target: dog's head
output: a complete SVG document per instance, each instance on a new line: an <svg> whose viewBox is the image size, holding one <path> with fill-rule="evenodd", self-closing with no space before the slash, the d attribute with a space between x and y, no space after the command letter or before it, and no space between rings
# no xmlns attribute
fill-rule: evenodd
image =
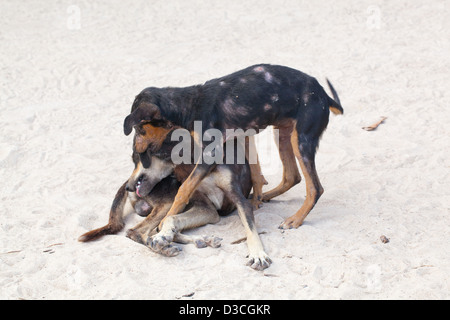
<svg viewBox="0 0 450 320"><path fill-rule="evenodd" d="M125 135L129 135L132 131L135 126L145 122L151 122L156 123L167 122L161 117L161 113L159 108L156 104L143 100L137 96L133 105L131 114L126 117L124 121L124 131Z"/></svg>
<svg viewBox="0 0 450 320"><path fill-rule="evenodd" d="M135 167L128 181L126 186L126 190L130 192L135 192L141 199L147 196L159 182L168 176L172 173L174 169L174 165L170 162L162 160L157 157L147 155L150 163L148 168L144 168L141 161L141 157L139 156L138 152L134 151L132 156Z"/></svg>
<svg viewBox="0 0 450 320"><path fill-rule="evenodd" d="M161 149L163 144L168 138L169 133L174 129L172 123L163 119L159 108L151 98L153 96L147 91L151 89L145 90L137 96L133 104L131 113L124 119L124 134L129 135L135 128L135 134L133 142L133 160L135 168L127 184L127 190L135 192L141 198L147 196L152 190L156 184L173 172L175 166L170 162L161 159L154 155Z"/></svg>
<svg viewBox="0 0 450 320"><path fill-rule="evenodd" d="M136 103L133 104L133 112L124 119L124 134L129 135L135 128L135 135L133 145L133 149L139 154L143 168L149 168L151 164L151 158L148 152L154 153L160 150L164 142L171 131L175 129L174 125L170 122L162 119L160 115L159 108L154 104L146 102Z"/></svg>

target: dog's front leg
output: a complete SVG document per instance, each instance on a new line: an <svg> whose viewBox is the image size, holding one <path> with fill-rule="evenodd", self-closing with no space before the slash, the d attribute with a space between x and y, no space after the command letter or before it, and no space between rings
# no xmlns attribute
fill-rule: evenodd
<svg viewBox="0 0 450 320"><path fill-rule="evenodd" d="M247 265L256 270L261 271L269 267L272 262L268 255L265 252L255 224L252 205L244 196L241 189L237 184L232 187L226 189L227 195L236 205L238 213L246 232L247 238L247 244L249 251L248 261Z"/></svg>
<svg viewBox="0 0 450 320"><path fill-rule="evenodd" d="M146 245L153 251L161 254L165 256L169 256L170 257L178 255L182 249L177 246L173 246L172 243L173 242L177 232L176 227L174 223L174 216L168 217L161 230L155 235L151 237L148 237Z"/></svg>
<svg viewBox="0 0 450 320"><path fill-rule="evenodd" d="M215 164L211 165L202 163L202 164L198 163L188 177L183 183L180 187L171 208L164 219L160 222L159 229L162 229L162 226L167 217L179 214L185 207L188 204L191 197L200 183L209 173L215 166Z"/></svg>
<svg viewBox="0 0 450 320"><path fill-rule="evenodd" d="M145 245L148 237L152 230L156 228L162 219L164 218L170 207L170 203L166 204L163 204L159 206L153 208L152 212L141 222L134 227L129 229L126 234L128 238L132 239L132 240Z"/></svg>

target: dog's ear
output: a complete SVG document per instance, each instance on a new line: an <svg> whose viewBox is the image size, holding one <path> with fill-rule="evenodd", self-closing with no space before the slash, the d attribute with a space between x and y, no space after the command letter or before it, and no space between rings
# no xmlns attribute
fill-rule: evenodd
<svg viewBox="0 0 450 320"><path fill-rule="evenodd" d="M145 169L149 168L151 164L151 158L148 153L147 151L144 152L139 154L140 158L140 161Z"/></svg>
<svg viewBox="0 0 450 320"><path fill-rule="evenodd" d="M123 127L125 135L129 135L132 131L134 126L138 125L142 123L149 122L153 120L156 121L160 121L161 117L159 107L151 103L144 102L139 104L137 108L129 115L125 118Z"/></svg>

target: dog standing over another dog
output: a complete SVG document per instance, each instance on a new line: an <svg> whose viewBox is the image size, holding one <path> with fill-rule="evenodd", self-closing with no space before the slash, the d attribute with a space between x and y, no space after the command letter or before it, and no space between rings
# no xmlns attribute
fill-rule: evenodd
<svg viewBox="0 0 450 320"><path fill-rule="evenodd" d="M226 129L259 130L271 125L279 130L278 148L283 168L282 181L277 187L261 195L262 185L265 181L257 164L250 167L250 174L257 200L253 204L257 206L259 201L267 201L285 192L302 180L297 166L296 157L305 178L307 194L304 202L300 209L282 224L280 228L295 228L301 225L323 192L315 167L315 154L321 136L328 124L329 110L336 114L344 113L337 94L328 80L333 99L328 96L317 80L297 70L286 67L263 64L252 66L224 77L211 80L202 85L183 88L146 88L135 98L130 115L124 120L124 131L127 136L134 128L136 132L133 144L135 168L132 176L119 190L111 210L109 225L81 236L79 241L88 241L104 234L114 233L123 227L123 220L117 218L117 213L124 209L124 195L128 192L143 196L144 191L143 180L133 180L160 160L165 164L159 169L149 171L157 186L167 179L161 172L170 162L167 147L169 134L175 127L189 130L197 142L201 139L193 130L194 121L202 121L205 131L212 128L220 130L223 135L223 142L227 140ZM249 262L252 268L259 270L267 268L272 262L264 251L255 227L252 206L248 204L244 192L233 174L225 173L227 165L199 163L192 163L189 170L184 170L184 176L176 181L182 183L174 196L168 197L158 214L149 214L144 222L128 232L129 238L142 243L147 242L152 249L159 251L167 250L166 255L174 253L169 243L179 235L182 243L184 237L174 230L183 215L194 221L196 215L186 215L195 203L199 193L219 209L203 185L208 185L208 179L212 178L216 187L237 206L239 215L246 229L250 256ZM137 200L133 203L145 215L152 205L149 200L146 204ZM151 235L154 226L159 223L159 233ZM224 171L218 179L214 179L214 172ZM180 172L182 167L175 166L174 172Z"/></svg>
<svg viewBox="0 0 450 320"><path fill-rule="evenodd" d="M136 98L132 106L132 113L124 120L124 134L129 135L135 126L144 123L151 123L163 128L177 126L194 132L194 121L202 121L204 131L214 128L222 132L225 142L227 129L259 130L271 125L280 131L278 148L283 167L283 176L280 185L264 194L262 200L267 201L285 192L302 180L295 159L296 157L305 178L307 192L305 201L299 210L281 224L281 228L296 228L301 225L324 191L316 171L315 156L319 141L328 124L330 110L336 114L343 114L343 110L336 92L329 81L327 81L333 96L330 98L316 79L297 70L283 66L259 64L220 78L211 80L202 85L180 88L159 88L151 87L143 90ZM181 212L200 183L216 164L198 163L190 175L182 184L167 217ZM144 130L136 131L135 141L136 149L141 155L145 156L148 145L153 142L153 152L157 152L158 146L154 142L159 139L160 131L150 134ZM202 138L193 136L198 142Z"/></svg>

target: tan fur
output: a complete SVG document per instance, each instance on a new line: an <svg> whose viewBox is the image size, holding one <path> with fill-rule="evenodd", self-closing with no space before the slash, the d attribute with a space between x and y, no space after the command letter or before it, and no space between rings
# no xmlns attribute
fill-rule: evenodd
<svg viewBox="0 0 450 320"><path fill-rule="evenodd" d="M137 153L141 153L145 152L150 144L155 150L159 149L166 138L168 134L172 129L168 129L163 127L156 127L148 123L146 123L141 126L142 130L136 135L135 142L135 146Z"/></svg>
<svg viewBox="0 0 450 320"><path fill-rule="evenodd" d="M192 195L204 177L199 175L195 175L195 172L198 166L197 164L194 169L180 187L176 197L169 212L167 213L167 217L170 216L175 215L181 212L189 202ZM163 223L165 219L164 218L160 225L161 228Z"/></svg>
<svg viewBox="0 0 450 320"><path fill-rule="evenodd" d="M331 112L337 115L341 115L343 114L342 111L332 106L329 107L329 108Z"/></svg>
<svg viewBox="0 0 450 320"><path fill-rule="evenodd" d="M305 178L306 186L306 198L303 204L299 210L292 216L287 219L282 225L283 227L292 228L290 227L296 228L300 226L303 222L306 217L315 205L317 197L323 194L324 191L321 185L314 165L308 164L304 161L299 149L298 144L298 137L297 132L295 129L291 139L294 152L298 160L303 173Z"/></svg>
<svg viewBox="0 0 450 320"><path fill-rule="evenodd" d="M296 162L292 144L291 143L291 136L295 125L295 121L287 122L282 125L275 127L275 129L278 129L279 135L278 139L274 139L278 142L278 147L279 153L283 168L283 174L281 183L276 187L269 191L264 193L263 197L263 201L267 201L284 193L297 184L301 182L301 177Z"/></svg>
<svg viewBox="0 0 450 320"><path fill-rule="evenodd" d="M262 191L263 185L267 185L268 183L264 177L260 166L259 159L256 148L254 136L248 136L245 140L245 146L246 158L249 163L253 188L253 196L251 201L254 210L259 209L263 201L263 195ZM257 159L250 159L251 155L252 156Z"/></svg>

